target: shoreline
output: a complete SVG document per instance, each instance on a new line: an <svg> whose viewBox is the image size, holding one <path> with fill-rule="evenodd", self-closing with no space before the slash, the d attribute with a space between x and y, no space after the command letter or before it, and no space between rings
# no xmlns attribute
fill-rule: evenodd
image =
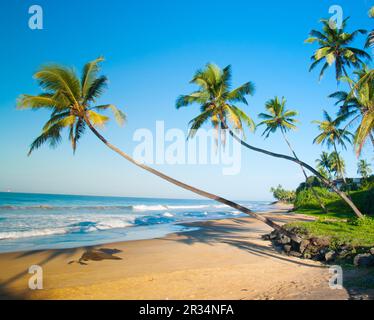
<svg viewBox="0 0 374 320"><path fill-rule="evenodd" d="M198 230L169 234L160 238L141 240L133 240L79 248L16 252L0 254L0 299L187 299L348 299L349 295L346 290L332 290L328 287L329 269L317 262L298 259L280 254L272 248L270 243L261 239L261 235L272 230L267 226L250 217L236 218L191 222L187 224L199 228ZM27 272L30 265L38 265L43 268L44 280L44 290L30 290L27 286L28 280L32 275ZM281 209L264 215L271 217L280 223L297 220L313 219L285 212Z"/></svg>

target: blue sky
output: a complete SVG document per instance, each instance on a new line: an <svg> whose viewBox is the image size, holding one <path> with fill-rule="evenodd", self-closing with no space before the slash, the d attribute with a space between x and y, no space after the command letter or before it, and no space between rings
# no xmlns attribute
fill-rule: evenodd
<svg viewBox="0 0 374 320"><path fill-rule="evenodd" d="M135 146L131 136L138 127L154 130L156 120L164 120L167 128L180 128L187 131L187 123L200 111L197 106L177 111L174 107L176 96L194 89L188 82L196 70L211 61L223 67L231 63L233 71L233 86L252 80L256 86L256 92L245 109L253 117L262 112L265 101L275 95L286 96L289 107L299 111L301 124L296 132L290 134L290 139L300 157L312 165L323 149L311 142L318 132L311 120L320 119L324 108L332 114L337 110L327 95L337 90L332 69L328 71L324 79L318 83L318 71L309 73L308 68L315 46L303 44L311 28L319 28L318 19L329 16L328 8L335 4L342 6L345 16L350 16L348 31L359 28L372 29L372 23L366 14L373 2L364 0L350 1L264 1L232 0L228 2L206 1L111 1L37 1L44 11L44 30L32 30L28 28L28 8L36 2L27 0L21 1L6 0L1 3L0 60L3 81L0 90L1 125L0 130L0 190L53 193L190 198L195 195L171 185L133 166L113 153L88 132L81 142L74 157L67 141L54 151L44 147L30 157L26 156L29 144L39 133L48 116L46 112L19 111L15 109L15 99L21 93L37 93L38 89L31 75L45 62L56 62L76 66L79 71L84 63L102 54L106 57L102 70L110 79L109 87L100 102L113 103L124 110L128 117L127 126L120 128L113 124L106 127L103 134L116 145L131 153ZM291 163L244 150L242 154L242 169L240 175L224 176L219 166L159 166L164 172L193 185L232 199L261 200L271 199L270 187L279 184L294 189L302 180L300 169ZM247 138L252 144L287 154L287 147L278 134L265 141L258 131L255 135L247 133ZM356 157L350 149L343 153L349 176L356 175ZM371 160L373 151L367 148L362 157ZM362 36L356 44L362 46Z"/></svg>

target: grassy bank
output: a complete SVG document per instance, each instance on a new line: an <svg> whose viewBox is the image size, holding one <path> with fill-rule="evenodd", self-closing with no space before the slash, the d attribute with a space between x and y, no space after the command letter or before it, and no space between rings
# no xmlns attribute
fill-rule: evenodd
<svg viewBox="0 0 374 320"><path fill-rule="evenodd" d="M296 209L295 212L314 216L322 218L332 218L341 219L354 218L355 216L350 207L337 195L324 188L316 187L314 189L328 210L328 213L323 212L310 189L308 190L303 190L297 193L294 204ZM350 195L353 201L363 214L371 216L374 215L374 189L372 188L367 190L362 190L350 192Z"/></svg>
<svg viewBox="0 0 374 320"><path fill-rule="evenodd" d="M327 220L322 218L312 222L297 222L288 224L287 228L297 229L299 234L308 235L308 237L330 238L330 245L331 249L335 249L339 246L344 245L349 245L353 247L374 247L374 218L370 217L367 217L363 219L351 219L347 221L335 220L336 221Z"/></svg>

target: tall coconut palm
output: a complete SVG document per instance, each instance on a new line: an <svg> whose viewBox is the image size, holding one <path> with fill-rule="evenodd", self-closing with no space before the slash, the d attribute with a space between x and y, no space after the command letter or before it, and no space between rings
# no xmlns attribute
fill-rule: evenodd
<svg viewBox="0 0 374 320"><path fill-rule="evenodd" d="M212 68L209 63L206 68L197 72L191 82L199 86L199 89L188 95L183 95L179 96L176 102L177 109L183 106L187 106L195 103L201 106L202 111L200 115L190 121L191 129L198 130L205 123L209 121L216 128L218 120L218 127L226 128L232 137L243 146L251 150L277 158L288 160L304 167L315 175L327 186L336 192L352 209L355 214L359 217L363 216L359 209L355 205L347 195L336 187L333 182L327 179L311 166L297 158L282 154L276 153L250 145L238 136L227 123L233 122L230 119L232 112L225 112L227 105L232 105L231 96L237 96L233 101L247 103L245 96L253 92L253 86L248 83L239 87L236 90L228 91L227 86L229 83L224 79L231 79L231 68L225 68L226 72L215 66ZM250 128L254 129L254 124L250 117L243 112L237 111L240 108L234 108L238 116L242 119L240 125L235 125L234 129L242 129L242 122L245 122ZM226 83L226 85L218 85L222 83ZM228 92L233 92L229 96ZM225 94L221 93L226 90Z"/></svg>
<svg viewBox="0 0 374 320"><path fill-rule="evenodd" d="M357 173L360 174L363 179L367 179L370 175L372 172L370 165L366 160L362 159L358 162L358 166Z"/></svg>
<svg viewBox="0 0 374 320"><path fill-rule="evenodd" d="M265 125L266 127L263 133L267 139L271 133L274 133L279 130L281 131L283 137L295 159L299 159L291 145L287 137L286 133L287 131L296 129L296 125L297 121L295 117L298 113L294 110L288 110L285 108L286 100L283 96L281 100L277 97L276 97L266 102L265 107L268 113L260 113L258 117L264 120L257 125L260 126ZM320 198L313 188L311 188L314 196L323 210L327 213L327 210ZM299 165L302 171L305 178L305 185L308 186L308 177L303 166Z"/></svg>
<svg viewBox="0 0 374 320"><path fill-rule="evenodd" d="M104 58L99 58L84 65L81 79L80 80L72 69L58 65L50 65L42 67L34 76L44 93L37 95L20 95L17 106L22 109L28 108L36 110L41 109L47 109L51 111L51 117L44 126L40 135L32 143L29 151L29 155L36 149L47 143L54 148L62 139L61 133L66 127L74 151L80 138L84 132L86 126L109 148L135 165L173 184L204 197L223 203L251 216L282 232L299 243L301 239L296 235L289 232L271 220L248 209L236 203L186 184L135 160L129 155L110 143L107 139L102 136L97 129L106 123L110 119L98 112L111 109L119 123L123 123L125 117L123 113L111 104L95 106L95 102L101 95L107 83L107 78L103 76L98 76L99 64Z"/></svg>
<svg viewBox="0 0 374 320"><path fill-rule="evenodd" d="M366 41L365 46L366 48L373 47L374 45L374 30L372 30L369 34ZM370 18L374 18L374 5L369 11L368 13Z"/></svg>
<svg viewBox="0 0 374 320"><path fill-rule="evenodd" d="M313 30L309 33L310 37L305 40L306 43L312 43L317 42L319 46L311 58L312 62L309 71L311 71L323 62L319 78L322 78L326 69L330 66L335 65L335 77L338 83L342 75L348 76L347 68L352 67L359 68L363 63L363 59L371 59L370 55L363 50L350 46L358 34L365 34L366 30L359 29L350 33L345 30L348 17L342 23L341 29L332 21L324 19L320 20L323 26L321 31Z"/></svg>
<svg viewBox="0 0 374 320"><path fill-rule="evenodd" d="M374 148L374 136L373 138L374 130L374 81L360 81L366 78L371 71L368 67L364 66L363 68L354 72L357 78L357 81L347 78L344 79L349 82L353 88L351 92L339 91L330 95L330 97L337 99L336 105L340 106L339 115L346 120L350 120L346 126L349 127L359 121L359 123L355 132L354 143L357 156L361 155L362 148L369 137Z"/></svg>
<svg viewBox="0 0 374 320"><path fill-rule="evenodd" d="M346 143L351 143L351 136L353 136L347 129L343 129L339 128L339 127L344 120L341 116L334 119L324 110L324 121L314 121L312 122L318 124L318 127L321 132L313 141L313 143L322 144L326 144L328 148L333 147L336 154L338 154L337 147L337 143L344 149L346 149ZM337 165L338 165L337 171L341 173L345 184L346 184L346 180L344 175L342 171L342 162L341 164L338 157Z"/></svg>
<svg viewBox="0 0 374 320"><path fill-rule="evenodd" d="M331 164L331 160L330 156L328 152L323 151L321 155L320 154L320 158L316 159L317 169L321 171L319 172L326 172L330 180L331 178L332 171Z"/></svg>

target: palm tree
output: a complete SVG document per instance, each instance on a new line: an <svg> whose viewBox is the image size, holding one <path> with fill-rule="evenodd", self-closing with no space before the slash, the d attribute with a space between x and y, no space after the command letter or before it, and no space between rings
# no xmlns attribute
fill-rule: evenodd
<svg viewBox="0 0 374 320"><path fill-rule="evenodd" d="M374 45L374 30L372 30L369 34L367 38L367 42L366 40L365 46L366 48L373 47ZM370 18L374 18L374 5L369 11L369 13L368 13Z"/></svg>
<svg viewBox="0 0 374 320"><path fill-rule="evenodd" d="M262 135L265 135L266 139L272 133L274 133L278 130L280 130L282 134L284 139L293 155L297 160L298 158L289 141L286 134L287 131L296 129L296 125L297 121L295 117L298 113L294 110L286 110L285 106L286 100L283 96L281 100L277 97L266 102L265 107L269 113L260 113L259 117L264 120L258 124L258 126L265 125L266 127ZM313 188L311 187L314 196L324 211L327 212L327 210L320 198ZM305 178L305 185L308 186L308 177L303 166L299 165L302 171Z"/></svg>
<svg viewBox="0 0 374 320"><path fill-rule="evenodd" d="M370 165L366 160L362 159L358 162L358 168L357 173L360 174L363 179L367 179L370 175L372 172Z"/></svg>
<svg viewBox="0 0 374 320"><path fill-rule="evenodd" d="M80 80L72 69L58 65L50 65L42 67L34 76L44 92L38 95L21 95L18 100L18 107L22 109L30 108L35 110L44 109L51 111L51 117L44 126L41 135L35 139L31 145L29 153L47 143L52 147L58 146L62 139L61 132L68 127L69 136L74 152L78 141L84 132L86 126L109 148L127 160L139 167L173 184L204 197L223 203L251 216L265 223L271 227L285 234L297 242L301 241L300 237L283 229L282 227L271 220L248 209L234 202L183 183L135 160L129 155L119 149L103 137L96 128L102 126L110 119L106 116L97 112L104 110L111 109L119 123L122 124L125 118L124 114L112 104L95 106L96 100L100 97L107 83L107 78L103 76L97 76L99 69L99 63L103 61L101 57L84 65L81 79Z"/></svg>
<svg viewBox="0 0 374 320"><path fill-rule="evenodd" d="M333 120L329 114L324 110L324 121L318 121L316 120L312 122L318 124L318 127L321 132L313 141L313 143L322 144L326 144L328 148L333 147L336 154L338 154L337 147L337 143L344 149L346 149L346 143L351 143L350 137L353 136L350 132L345 129L338 128L344 119L344 118L340 116ZM337 171L341 173L344 182L346 185L346 180L344 175L342 171L342 164L338 157L337 166L338 166Z"/></svg>
<svg viewBox="0 0 374 320"><path fill-rule="evenodd" d="M369 137L374 148L374 139L373 135L374 129L374 81L362 81L360 80L365 79L372 70L369 70L365 65L363 68L354 72L357 78L357 82L347 78L344 79L350 83L352 89L351 92L339 91L328 96L337 99L336 105L340 106L339 116L342 116L343 120L350 119L349 123L345 126L347 127L351 126L355 121L359 121L359 124L355 132L354 142L357 156L361 154L362 149L367 139Z"/></svg>
<svg viewBox="0 0 374 320"><path fill-rule="evenodd" d="M349 33L345 30L348 17L342 23L341 29L339 28L330 21L322 18L321 23L323 24L322 31L312 30L309 38L304 41L307 43L311 43L318 42L319 47L311 58L313 62L310 67L309 71L313 70L316 67L322 62L324 62L320 72L320 81L323 76L326 69L334 64L335 64L335 76L338 83L342 75L348 76L347 67L352 67L359 68L363 63L362 59L371 59L371 57L363 50L356 48L350 46L351 44L359 33L364 34L367 32L361 29Z"/></svg>
<svg viewBox="0 0 374 320"><path fill-rule="evenodd" d="M223 137L228 127L222 119L228 119L233 128L243 134L243 122L253 130L255 129L255 125L253 121L242 109L235 105L238 101L247 105L248 103L245 96L254 93L254 84L250 82L245 83L235 89L231 89L231 67L230 65L221 70L216 64L208 63L205 69L197 71L190 82L199 86L199 89L188 95L180 95L176 102L176 109L188 106L194 103L198 103L201 107L201 114L190 121L190 126L189 137L191 138L195 135L197 130L201 128L208 120L217 132L222 129Z"/></svg>
<svg viewBox="0 0 374 320"><path fill-rule="evenodd" d="M338 153L334 151L329 155L330 159L330 161L331 171L334 172L335 178L338 179L343 179L344 181L345 168L345 164L344 160L339 153Z"/></svg>
<svg viewBox="0 0 374 320"><path fill-rule="evenodd" d="M183 106L187 106L194 103L199 104L202 110L200 115L190 121L191 129L195 130L200 129L202 125L210 120L212 125L216 126L218 120L218 126L227 129L230 135L243 146L251 150L274 157L291 161L304 167L315 175L327 186L339 195L352 209L358 217L364 216L347 195L336 187L333 182L327 179L311 166L304 162L296 158L286 155L276 153L250 145L239 137L234 132L226 123L231 120L226 118L230 112L224 112L224 106L230 105L231 96L227 93L229 86L229 82L225 79L231 79L231 68L225 67L226 73L217 66L211 68L209 63L204 70L198 70L191 82L198 85L200 88L189 95L183 95L179 96L176 102L177 109ZM237 95L234 101L247 103L245 96L253 92L253 85L247 83L232 91L234 96ZM236 112L250 128L254 129L254 124L250 117L243 112ZM234 128L241 130L242 126L236 125ZM225 94L221 93L226 90Z"/></svg>
<svg viewBox="0 0 374 320"><path fill-rule="evenodd" d="M327 173L327 178L328 176L330 180L331 178L332 169L331 166L331 160L330 156L328 152L323 151L319 159L316 159L317 167L317 168L321 174L321 172L326 173Z"/></svg>

